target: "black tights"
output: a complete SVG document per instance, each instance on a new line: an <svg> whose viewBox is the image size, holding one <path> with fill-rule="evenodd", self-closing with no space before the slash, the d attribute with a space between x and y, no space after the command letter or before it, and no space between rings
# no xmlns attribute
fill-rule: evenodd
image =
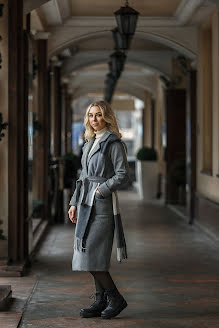
<svg viewBox="0 0 219 328"><path fill-rule="evenodd" d="M102 292L106 289L111 289L116 288L116 287L110 274L108 271L90 271L94 278L96 288L96 292Z"/></svg>

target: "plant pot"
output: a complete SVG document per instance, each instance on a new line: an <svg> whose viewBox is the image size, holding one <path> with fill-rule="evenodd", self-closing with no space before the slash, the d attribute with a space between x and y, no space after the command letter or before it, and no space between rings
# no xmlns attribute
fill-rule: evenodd
<svg viewBox="0 0 219 328"><path fill-rule="evenodd" d="M148 201L156 199L157 194L158 176L158 162L156 161L143 161L137 160L136 163L136 173L137 187L139 195L141 200Z"/></svg>

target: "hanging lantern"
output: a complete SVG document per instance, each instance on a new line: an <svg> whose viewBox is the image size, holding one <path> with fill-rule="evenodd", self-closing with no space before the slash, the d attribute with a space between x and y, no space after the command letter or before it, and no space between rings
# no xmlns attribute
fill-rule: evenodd
<svg viewBox="0 0 219 328"><path fill-rule="evenodd" d="M115 88L114 88L107 86L104 93L104 98L108 103L112 103L111 102Z"/></svg>
<svg viewBox="0 0 219 328"><path fill-rule="evenodd" d="M109 102L110 103L116 86L117 80L113 74L112 73L108 73L105 81L105 87L104 96L105 100Z"/></svg>
<svg viewBox="0 0 219 328"><path fill-rule="evenodd" d="M111 102L112 96L112 92L107 88L106 90L105 88L104 96L104 100L108 102L109 104Z"/></svg>
<svg viewBox="0 0 219 328"><path fill-rule="evenodd" d="M116 50L127 50L130 46L131 39L131 35L127 35L123 34L120 33L118 27L117 27L112 30L112 32L114 41L115 49Z"/></svg>
<svg viewBox="0 0 219 328"><path fill-rule="evenodd" d="M106 79L104 83L106 84L106 86L114 87L115 86L117 82L117 79L111 72L107 74Z"/></svg>
<svg viewBox="0 0 219 328"><path fill-rule="evenodd" d="M120 76L122 71L123 71L124 65L126 58L126 54L120 51L117 51L110 55L111 61L111 71L113 75L117 78Z"/></svg>
<svg viewBox="0 0 219 328"><path fill-rule="evenodd" d="M128 1L126 1L125 6L126 7L122 7L114 13L117 22L118 28L120 33L124 35L134 35L136 29L137 21L139 13L134 9L130 7L129 8Z"/></svg>

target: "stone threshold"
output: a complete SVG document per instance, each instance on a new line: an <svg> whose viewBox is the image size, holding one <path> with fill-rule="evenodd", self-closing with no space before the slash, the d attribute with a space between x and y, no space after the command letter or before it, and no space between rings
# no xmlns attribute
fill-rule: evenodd
<svg viewBox="0 0 219 328"><path fill-rule="evenodd" d="M12 296L12 292L11 287L10 285L0 285L0 311L1 311L8 307L9 304Z"/></svg>

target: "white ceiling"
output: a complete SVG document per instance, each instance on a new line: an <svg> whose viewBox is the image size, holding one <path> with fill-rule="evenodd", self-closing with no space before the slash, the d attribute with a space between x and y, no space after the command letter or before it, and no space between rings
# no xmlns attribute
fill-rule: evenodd
<svg viewBox="0 0 219 328"><path fill-rule="evenodd" d="M42 0L26 0L24 5L26 13L31 10L31 28L36 37L48 37L48 54L50 58L55 55L60 57L62 62L62 75L70 78L73 93L77 96L91 92L103 90L105 76L108 71L108 64L109 56L114 50L114 45L111 30L117 25L113 13L124 5L125 1L119 0L52 0L48 1ZM142 99L145 90L150 90L153 94L155 85L154 78L157 74L171 76L171 63L172 57L180 53L194 60L197 52L197 26L215 7L214 1L196 0L129 0L130 6L136 9L140 14L136 31L131 47L127 54L127 63L118 84L118 90L132 94Z"/></svg>

